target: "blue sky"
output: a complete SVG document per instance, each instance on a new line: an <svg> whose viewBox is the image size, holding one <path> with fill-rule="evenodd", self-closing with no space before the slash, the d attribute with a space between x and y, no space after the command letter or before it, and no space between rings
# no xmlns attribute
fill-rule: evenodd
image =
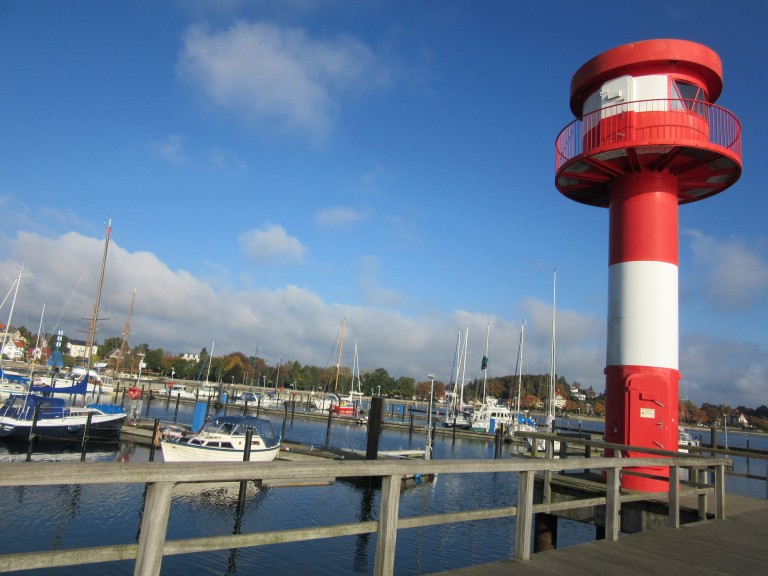
<svg viewBox="0 0 768 576"><path fill-rule="evenodd" d="M524 372L548 373L553 269L557 267L557 371L569 380L604 389L608 212L565 200L554 187L554 140L572 118L569 108L570 77L583 63L601 52L632 41L668 37L702 42L718 52L724 64L724 91L718 102L742 120L744 174L734 187L715 197L680 209L680 339L681 395L695 401L754 406L768 403L768 249L765 226L768 171L760 142L767 131L768 45L764 32L768 3L756 0L739 5L711 1L589 2L310 1L250 2L47 2L6 0L0 4L0 281L10 287L22 261L26 265L13 322L36 329L45 303L45 329L63 328L70 337L82 336L93 306L106 222L114 219L98 339L121 335L134 289L136 293L130 340L176 353L197 351L215 341L215 354L235 351L326 366L343 317L349 341L357 340L362 370L385 367L391 375L449 379L458 329L470 328L468 377L477 377L490 323L490 376L514 373L521 321L526 320Z"/></svg>

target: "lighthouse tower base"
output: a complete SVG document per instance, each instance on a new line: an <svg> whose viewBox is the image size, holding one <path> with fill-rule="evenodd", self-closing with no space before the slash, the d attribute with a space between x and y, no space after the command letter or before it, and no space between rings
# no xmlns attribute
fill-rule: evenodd
<svg viewBox="0 0 768 576"><path fill-rule="evenodd" d="M631 457L653 456L642 452L641 447L672 451L678 450L678 395L680 374L678 370L637 366L608 366L606 370L606 409L605 442L627 445L639 448L628 452L622 456ZM664 491L668 489L668 468L638 467L630 469L622 477L622 488L647 491ZM606 456L613 456L613 451L606 450ZM660 476L664 478L651 478L647 476Z"/></svg>

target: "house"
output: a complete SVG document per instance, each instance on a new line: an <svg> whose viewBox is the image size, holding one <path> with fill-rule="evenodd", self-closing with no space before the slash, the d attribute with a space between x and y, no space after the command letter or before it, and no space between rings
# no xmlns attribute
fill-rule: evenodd
<svg viewBox="0 0 768 576"><path fill-rule="evenodd" d="M185 353L181 355L181 359L185 361L194 362L199 362L199 354L195 354Z"/></svg>
<svg viewBox="0 0 768 576"><path fill-rule="evenodd" d="M10 338L4 345L2 352L5 357L11 360L24 360L26 348L26 344L23 340Z"/></svg>
<svg viewBox="0 0 768 576"><path fill-rule="evenodd" d="M85 358L87 355L87 344L84 342L69 341L67 345L68 347L68 354L73 357L78 358ZM98 352L98 346L93 344L91 354L95 356Z"/></svg>

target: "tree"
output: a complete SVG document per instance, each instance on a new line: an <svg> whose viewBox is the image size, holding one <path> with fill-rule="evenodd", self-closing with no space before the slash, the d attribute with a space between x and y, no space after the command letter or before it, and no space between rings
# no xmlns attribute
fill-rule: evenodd
<svg viewBox="0 0 768 576"><path fill-rule="evenodd" d="M378 394L380 390L382 395L386 395L392 393L392 389L394 385L394 381L389 375L386 369L382 368L378 368L370 372L366 373L363 378L364 386L372 392L372 394Z"/></svg>
<svg viewBox="0 0 768 576"><path fill-rule="evenodd" d="M114 350L119 350L122 344L122 338L118 337L109 337L111 338L106 338L99 348L99 355L103 358L107 359Z"/></svg>

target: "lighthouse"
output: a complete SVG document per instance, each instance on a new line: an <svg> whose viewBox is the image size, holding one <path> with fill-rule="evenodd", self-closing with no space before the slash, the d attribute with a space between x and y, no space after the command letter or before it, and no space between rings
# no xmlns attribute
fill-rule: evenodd
<svg viewBox="0 0 768 576"><path fill-rule="evenodd" d="M605 368L606 388L605 440L612 443L673 451L678 449L679 382L678 347L678 206L712 197L735 183L741 175L741 126L736 116L715 104L723 89L721 58L711 49L695 42L674 39L655 39L618 46L591 59L574 74L571 82L570 109L577 119L562 130L556 140L556 188L568 198L587 205L609 208L607 355ZM647 477L668 475L667 468L634 468L621 479L624 488L652 491L667 490L667 481ZM638 450L623 454L628 457L648 455Z"/></svg>

